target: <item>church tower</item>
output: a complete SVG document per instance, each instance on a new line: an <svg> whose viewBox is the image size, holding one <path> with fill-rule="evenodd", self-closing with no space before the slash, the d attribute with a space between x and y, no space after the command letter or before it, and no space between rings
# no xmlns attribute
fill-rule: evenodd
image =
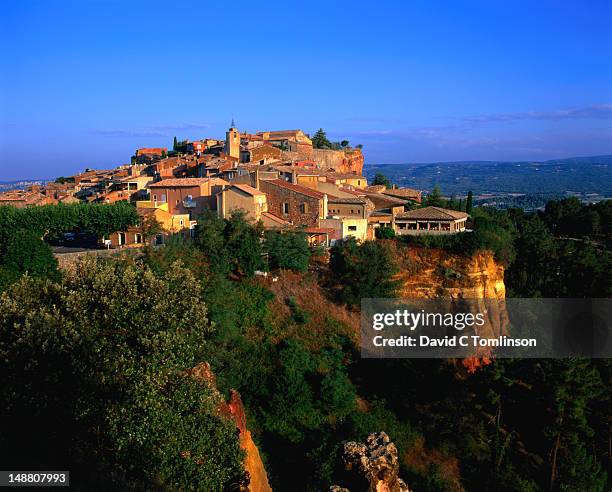
<svg viewBox="0 0 612 492"><path fill-rule="evenodd" d="M236 127L232 117L231 126L226 133L225 154L240 159L240 133Z"/></svg>

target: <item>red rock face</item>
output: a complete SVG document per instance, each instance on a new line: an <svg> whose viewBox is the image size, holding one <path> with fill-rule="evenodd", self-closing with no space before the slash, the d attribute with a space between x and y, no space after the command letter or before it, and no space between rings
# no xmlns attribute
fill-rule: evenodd
<svg viewBox="0 0 612 492"><path fill-rule="evenodd" d="M317 163L318 167L325 170L332 169L339 173L352 173L362 175L364 160L363 154L360 150L356 149L348 151L338 150L313 149L313 160Z"/></svg>

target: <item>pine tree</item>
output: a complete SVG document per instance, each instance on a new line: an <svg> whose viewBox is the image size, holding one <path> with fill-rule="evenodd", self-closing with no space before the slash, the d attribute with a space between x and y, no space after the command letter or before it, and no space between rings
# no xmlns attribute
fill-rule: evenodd
<svg viewBox="0 0 612 492"><path fill-rule="evenodd" d="M313 147L319 149L328 149L332 148L332 144L327 137L325 132L321 127L315 134L312 139Z"/></svg>
<svg viewBox="0 0 612 492"><path fill-rule="evenodd" d="M176 136L174 136L173 145L173 149L175 152L178 148L178 141Z"/></svg>
<svg viewBox="0 0 612 492"><path fill-rule="evenodd" d="M440 189L437 184L433 189L431 193L427 196L426 203L427 206L431 206L442 207L445 205L441 193Z"/></svg>
<svg viewBox="0 0 612 492"><path fill-rule="evenodd" d="M384 173L377 172L372 183L374 185L383 185L387 188L390 189L392 186L392 184L388 177L383 174Z"/></svg>

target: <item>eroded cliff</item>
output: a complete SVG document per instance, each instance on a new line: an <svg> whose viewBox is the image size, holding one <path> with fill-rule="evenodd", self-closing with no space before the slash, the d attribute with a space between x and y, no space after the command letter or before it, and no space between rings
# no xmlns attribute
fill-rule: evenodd
<svg viewBox="0 0 612 492"><path fill-rule="evenodd" d="M496 261L491 251L480 251L470 256L454 254L438 249L401 245L392 242L391 246L398 261L400 271L397 275L399 286L396 297L419 299L449 299L452 304L461 300L464 305L468 303L470 312L485 314L485 324L474 333L481 336L495 338L507 333L509 321L505 300L506 292L504 281L504 267ZM482 364L487 364L491 355L490 349L486 348L479 351L478 357L463 360L462 365L473 371Z"/></svg>
<svg viewBox="0 0 612 492"><path fill-rule="evenodd" d="M342 150L314 149L312 157L317 163L318 167L325 170L332 169L336 172L341 173L362 174L364 162L364 157L360 149Z"/></svg>

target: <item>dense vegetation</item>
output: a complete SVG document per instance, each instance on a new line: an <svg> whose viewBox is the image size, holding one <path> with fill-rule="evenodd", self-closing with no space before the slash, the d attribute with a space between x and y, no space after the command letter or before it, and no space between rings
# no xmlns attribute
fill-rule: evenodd
<svg viewBox="0 0 612 492"><path fill-rule="evenodd" d="M39 238L54 239L67 232L82 232L91 234L97 237L107 236L111 233L120 230L124 230L129 226L138 224L138 216L134 207L126 202L118 202L112 205L79 203L66 205L62 204L36 207L19 208L8 206L0 206L0 254L4 253L2 245L6 245L15 231L26 230L36 234Z"/></svg>
<svg viewBox="0 0 612 492"><path fill-rule="evenodd" d="M120 262L98 263L87 260L57 282L24 277L0 297L0 371L2 375L0 461L9 468L20 469L27 463L47 469L70 469L74 483L82 490L152 489L154 485L195 490L222 490L226 485L242 481L242 455L237 442L234 426L217 415L215 396L206 382L185 375L184 371L202 361L212 349L208 342L212 329L200 293L201 287L190 271L177 265L171 265L160 278L146 267L127 265Z"/></svg>
<svg viewBox="0 0 612 492"><path fill-rule="evenodd" d="M427 492L466 490L532 491L604 491L610 489L609 422L611 364L606 360L497 360L471 375L444 360L361 360L356 350L356 333L350 323L361 297L393 296L396 287L391 278L398 268L386 242L340 242L332 249L329 269L304 271L311 255L301 233L265 232L238 213L225 221L211 214L200 221L195 242L175 238L163 248L146 250L140 259L84 264L60 278L21 278L0 297L0 373L5 381L2 429L18 429L28 422L26 435L4 431L0 445L5 463L71 464L86 488L110 488L122 481L136 488L223 490L242 480L241 457L234 431L214 413L215 393L209 386L185 375L184 371L205 360L212 365L221 392L239 390L248 413L248 425L265 460L274 490L324 490L342 474L338 453L344 440L363 439L372 431L385 430L399 448L403 476L412 489ZM552 203L542 214L474 209L473 233L444 238L419 239L418 246L451 248L456 254L470 254L481 247L491 249L507 266L506 286L514 296L610 296L609 202L587 207L570 201ZM282 285L254 278L255 269L273 268ZM79 471L98 462L89 482ZM407 247L404 238L397 238L397 248Z"/></svg>
<svg viewBox="0 0 612 492"><path fill-rule="evenodd" d="M84 233L99 238L138 223L138 216L134 207L125 202L119 202L112 205L92 204L50 205L38 207L18 208L7 206L0 206L0 292L24 273L32 277L46 277L52 279L58 279L57 262L46 240L58 239L63 233L72 232Z"/></svg>

